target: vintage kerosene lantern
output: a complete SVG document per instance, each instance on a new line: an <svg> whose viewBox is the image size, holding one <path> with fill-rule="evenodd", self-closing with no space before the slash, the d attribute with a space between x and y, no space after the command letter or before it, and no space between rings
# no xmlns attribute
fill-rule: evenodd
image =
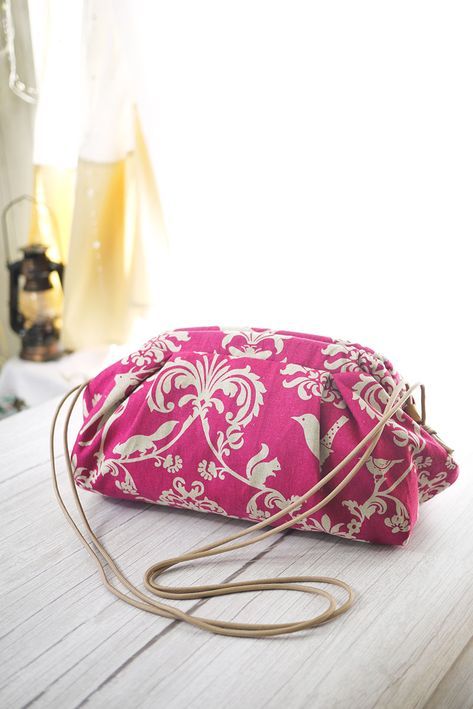
<svg viewBox="0 0 473 709"><path fill-rule="evenodd" d="M40 243L31 243L21 249L24 255L21 260L11 261L7 228L7 214L12 207L24 201L32 202L37 206L46 208L54 224L55 220L49 208L28 195L25 195L14 200L7 205L2 214L3 231L5 239L7 262L10 278L10 293L9 310L11 327L21 337L21 348L20 355L22 359L42 362L56 359L62 355L62 348L59 341L61 328L62 306L62 291L64 272L63 264L50 260L47 255L47 247ZM55 271L58 275L60 284L53 282Z"/></svg>

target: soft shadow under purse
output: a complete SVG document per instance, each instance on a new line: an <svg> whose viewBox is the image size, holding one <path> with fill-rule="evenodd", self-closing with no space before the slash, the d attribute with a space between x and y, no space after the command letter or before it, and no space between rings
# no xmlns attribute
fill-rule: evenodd
<svg viewBox="0 0 473 709"><path fill-rule="evenodd" d="M392 545L405 544L415 525L420 505L454 482L459 472L450 450L425 423L425 394L422 385L408 386L394 370L390 362L372 350L350 342L283 330L199 328L176 329L151 339L142 348L104 370L92 380L68 393L75 393L66 421L64 442L70 478L78 487L113 497L182 508L253 521L253 525L226 538L152 566L145 574L145 586L153 598L129 582L92 531L74 486L75 501L92 546L67 511L57 485L54 457L54 428L63 399L54 419L51 441L54 484L62 509L100 568L105 585L117 596L137 607L165 617L179 619L218 634L245 637L265 637L317 626L348 610L354 600L350 586L338 579L312 576L281 577L189 587L159 586L157 576L176 564L239 549L291 527L307 532L324 532L348 539ZM276 624L232 623L195 616L158 601L155 596L180 600L267 589L297 590L323 596L328 609L309 620ZM70 460L67 447L67 425L75 402L82 393L84 418ZM309 582L342 587L348 597L341 603L324 588L304 585ZM125 594L110 583L103 568L107 565L131 593ZM411 397L417 386L421 389L422 411L419 415Z"/></svg>

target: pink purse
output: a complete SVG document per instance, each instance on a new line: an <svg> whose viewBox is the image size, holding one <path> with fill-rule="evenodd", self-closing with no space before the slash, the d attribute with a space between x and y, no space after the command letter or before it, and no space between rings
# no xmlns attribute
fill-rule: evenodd
<svg viewBox="0 0 473 709"><path fill-rule="evenodd" d="M159 573L180 561L199 558L245 546L289 527L309 532L323 532L348 539L392 545L406 544L418 518L419 506L456 480L459 471L449 449L416 411L412 391L383 356L357 344L307 334L259 329L223 329L211 327L177 329L152 338L140 349L100 373L83 388L84 420L73 449L70 473L78 487L112 497L189 509L252 521L254 525L223 541L151 567L145 577L145 587L154 594L168 598L205 597L222 593L269 588L308 590L328 598L328 610L308 621L275 625L244 625L197 618L160 603L127 582L133 604L159 614L178 618L220 634L259 637L312 627L337 616L352 604L352 591L342 581L322 578L322 582L344 587L349 597L342 605L323 588L299 587L296 582L318 577L279 578L186 589L170 589L155 582ZM272 528L256 538L228 547L229 542L266 527ZM85 521L101 556L103 548Z"/></svg>

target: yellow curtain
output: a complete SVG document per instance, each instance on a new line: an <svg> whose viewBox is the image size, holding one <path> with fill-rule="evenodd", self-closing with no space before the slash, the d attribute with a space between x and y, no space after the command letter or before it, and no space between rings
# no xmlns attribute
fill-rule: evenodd
<svg viewBox="0 0 473 709"><path fill-rule="evenodd" d="M139 120L136 115L135 126L135 150L122 160L106 164L79 160L77 170L55 168L50 166L34 166L34 195L40 204L47 204L51 209L53 218L48 211L33 206L29 240L31 244L39 239L49 247L49 256L67 264L66 270L62 337L64 348L72 350L94 345L126 342L135 316L145 316L152 299L149 281L150 265L146 257L146 231L150 231L153 238L163 239L164 227L159 196Z"/></svg>
<svg viewBox="0 0 473 709"><path fill-rule="evenodd" d="M123 31L123 20L112 0L75 0L75 22L70 18L61 0L41 0L45 8L36 21L46 24L49 44L41 48L40 92L35 135L34 197L51 208L54 219L43 209L33 208L29 242L40 240L49 246L49 257L66 263L62 339L64 347L71 350L98 345L126 342L136 318L144 317L154 300L149 275L150 264L156 259L157 246L165 241L160 201L149 156L131 90ZM69 51L68 62L76 68L76 79L82 90L68 84L68 100L58 101L62 71L57 58ZM82 32L77 27L77 16L82 18ZM80 108L81 122L75 119Z"/></svg>
<svg viewBox="0 0 473 709"><path fill-rule="evenodd" d="M66 262L71 230L76 172L74 169L57 167L48 165L34 165L33 170L33 193L39 204L48 206L52 213L41 207L32 206L29 236L29 243L34 243L40 237L42 242L48 246L48 256L54 260Z"/></svg>
<svg viewBox="0 0 473 709"><path fill-rule="evenodd" d="M129 285L129 259L127 243L131 236L127 216L127 159L108 165L96 164L80 160L78 167L75 203L66 279L63 324L63 341L65 346L72 349L103 343L123 342L126 338L128 323L126 304Z"/></svg>

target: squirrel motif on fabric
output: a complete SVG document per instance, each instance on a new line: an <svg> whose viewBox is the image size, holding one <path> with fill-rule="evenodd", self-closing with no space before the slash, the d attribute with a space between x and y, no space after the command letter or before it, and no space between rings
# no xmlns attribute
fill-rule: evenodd
<svg viewBox="0 0 473 709"><path fill-rule="evenodd" d="M267 445L263 443L259 452L248 461L246 472L248 480L256 487L263 487L268 477L275 476L277 472L281 470L280 462L277 457L269 461L263 460L268 456L269 450Z"/></svg>
<svg viewBox="0 0 473 709"><path fill-rule="evenodd" d="M145 454L151 450L156 448L155 443L167 437L172 431L179 421L167 421L159 426L157 430L153 433L148 435L142 434L133 435L124 442L116 445L113 450L117 454L124 458L129 457L135 453Z"/></svg>

